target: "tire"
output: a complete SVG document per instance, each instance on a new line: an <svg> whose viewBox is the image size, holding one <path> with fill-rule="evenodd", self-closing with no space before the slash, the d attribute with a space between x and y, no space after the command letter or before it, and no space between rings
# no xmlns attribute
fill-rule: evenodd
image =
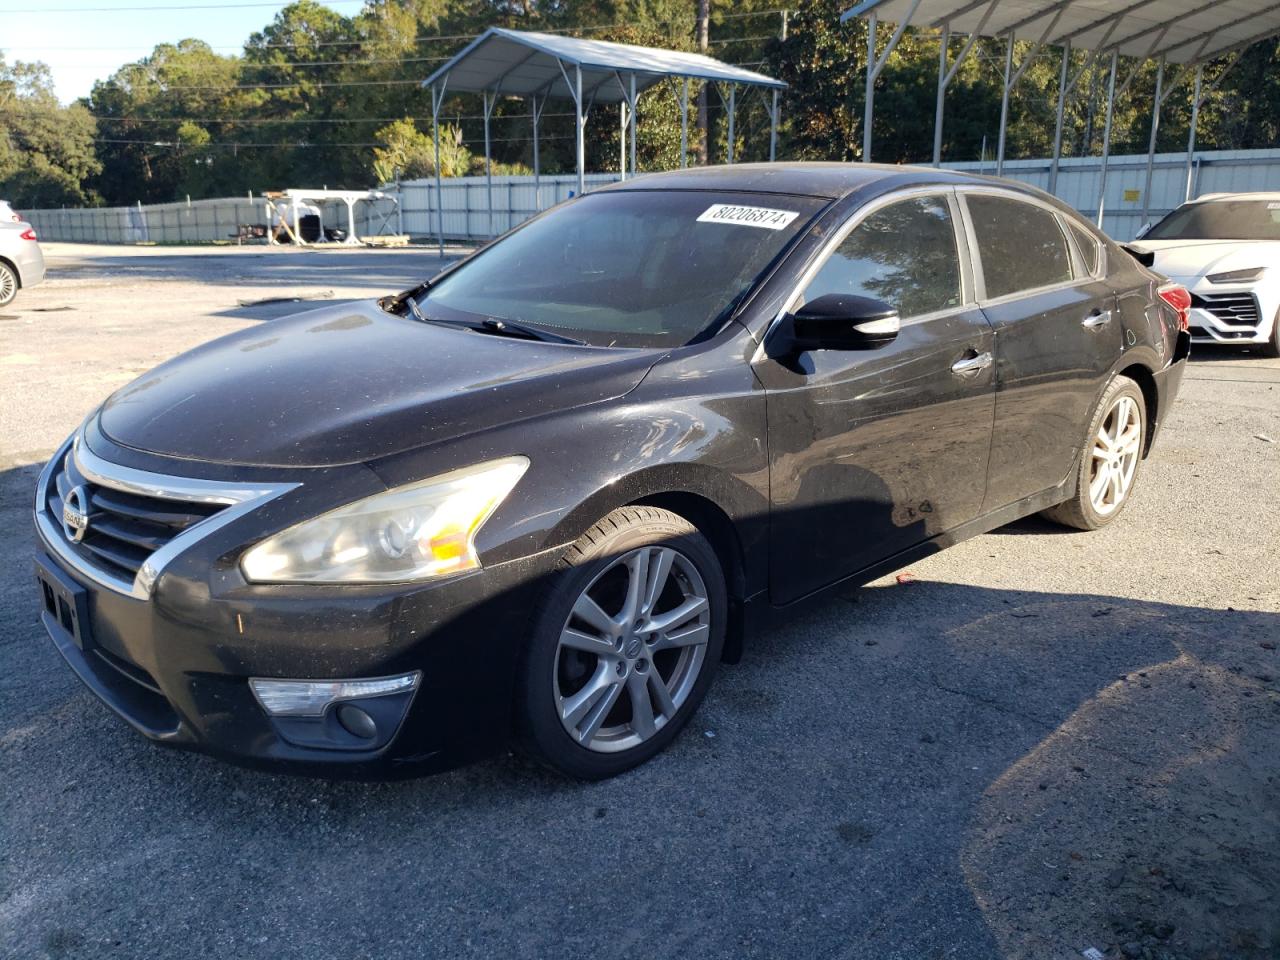
<svg viewBox="0 0 1280 960"><path fill-rule="evenodd" d="M668 745L697 709L712 681L723 649L728 597L721 565L709 541L681 516L656 507L636 506L616 509L589 530L565 553L548 595L534 617L531 641L522 655L517 682L517 745L527 754L567 776L588 780L608 778L643 763ZM655 583L660 587L655 599L646 596Z"/></svg>
<svg viewBox="0 0 1280 960"><path fill-rule="evenodd" d="M1270 337L1267 342L1261 345L1260 352L1264 357L1275 359L1280 357L1280 310L1278 310L1275 318L1274 318Z"/></svg>
<svg viewBox="0 0 1280 960"><path fill-rule="evenodd" d="M14 270L5 263L0 262L0 307L6 306L14 300L19 288L19 280Z"/></svg>
<svg viewBox="0 0 1280 960"><path fill-rule="evenodd" d="M1105 390L1091 418L1077 469L1076 492L1070 499L1043 512L1043 516L1064 526L1087 531L1095 530L1114 522L1131 499L1140 475L1147 429L1145 397L1137 383L1125 376L1117 376ZM1115 435L1118 429L1121 435L1119 444Z"/></svg>

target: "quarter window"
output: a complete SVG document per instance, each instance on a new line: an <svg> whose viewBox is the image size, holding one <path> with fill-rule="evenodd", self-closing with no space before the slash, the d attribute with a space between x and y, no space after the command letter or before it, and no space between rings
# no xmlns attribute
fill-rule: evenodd
<svg viewBox="0 0 1280 960"><path fill-rule="evenodd" d="M922 315L961 304L960 264L950 208L944 196L910 198L884 207L868 215L833 252L803 293L807 302L828 294L852 294L881 300L896 308L903 318Z"/></svg>
<svg viewBox="0 0 1280 960"><path fill-rule="evenodd" d="M989 299L1069 281L1072 277L1070 258L1066 239L1055 215L1045 208L1008 198L970 194L966 200L973 224L985 282L985 295Z"/></svg>
<svg viewBox="0 0 1280 960"><path fill-rule="evenodd" d="M1086 269L1090 275L1096 274L1098 262L1098 243L1095 237L1077 225L1069 222L1070 227L1074 235L1076 244L1080 251Z"/></svg>

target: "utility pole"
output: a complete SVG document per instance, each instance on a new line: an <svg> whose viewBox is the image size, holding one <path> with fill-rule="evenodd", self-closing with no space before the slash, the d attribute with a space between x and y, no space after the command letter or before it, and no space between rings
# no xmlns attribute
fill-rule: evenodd
<svg viewBox="0 0 1280 960"><path fill-rule="evenodd" d="M707 89L708 85L705 81L700 84L697 101L697 119L696 154L698 164L707 165L710 149L710 135L707 108ZM705 55L709 49L709 28L711 0L697 0L697 15L696 38L699 51Z"/></svg>

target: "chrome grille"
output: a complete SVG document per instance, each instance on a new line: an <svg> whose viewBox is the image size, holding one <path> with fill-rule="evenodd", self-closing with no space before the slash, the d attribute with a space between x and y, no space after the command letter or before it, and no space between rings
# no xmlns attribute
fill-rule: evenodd
<svg viewBox="0 0 1280 960"><path fill-rule="evenodd" d="M79 433L65 444L41 472L35 499L35 522L45 548L66 566L101 586L140 599L147 599L166 565L197 541L259 506L300 486L300 482L216 481L154 473L107 462L87 449ZM68 497L75 502L69 521L63 513Z"/></svg>
<svg viewBox="0 0 1280 960"><path fill-rule="evenodd" d="M1236 326L1258 326L1260 311L1256 297L1250 293L1225 293L1205 295L1192 294L1192 306L1208 311L1225 324Z"/></svg>
<svg viewBox="0 0 1280 960"><path fill-rule="evenodd" d="M183 531L224 509L226 505L187 502L132 493L89 481L78 468L70 450L53 472L48 493L46 510L50 518L62 533L68 548L84 558L105 566L114 573L132 580L149 557ZM70 491L80 486L86 494L89 523L82 541L70 540L63 529L63 506Z"/></svg>

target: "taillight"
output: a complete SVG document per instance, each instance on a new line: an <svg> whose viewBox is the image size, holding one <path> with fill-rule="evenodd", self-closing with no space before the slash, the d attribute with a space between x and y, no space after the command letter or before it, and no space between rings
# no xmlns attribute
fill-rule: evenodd
<svg viewBox="0 0 1280 960"><path fill-rule="evenodd" d="M1180 331L1185 331L1189 329L1189 318L1192 302L1190 293L1181 285L1174 283L1169 283L1161 286L1158 290L1158 296L1178 313Z"/></svg>
<svg viewBox="0 0 1280 960"><path fill-rule="evenodd" d="M38 239L35 230L32 228L28 228L20 233L20 238L26 240L35 241Z"/></svg>

